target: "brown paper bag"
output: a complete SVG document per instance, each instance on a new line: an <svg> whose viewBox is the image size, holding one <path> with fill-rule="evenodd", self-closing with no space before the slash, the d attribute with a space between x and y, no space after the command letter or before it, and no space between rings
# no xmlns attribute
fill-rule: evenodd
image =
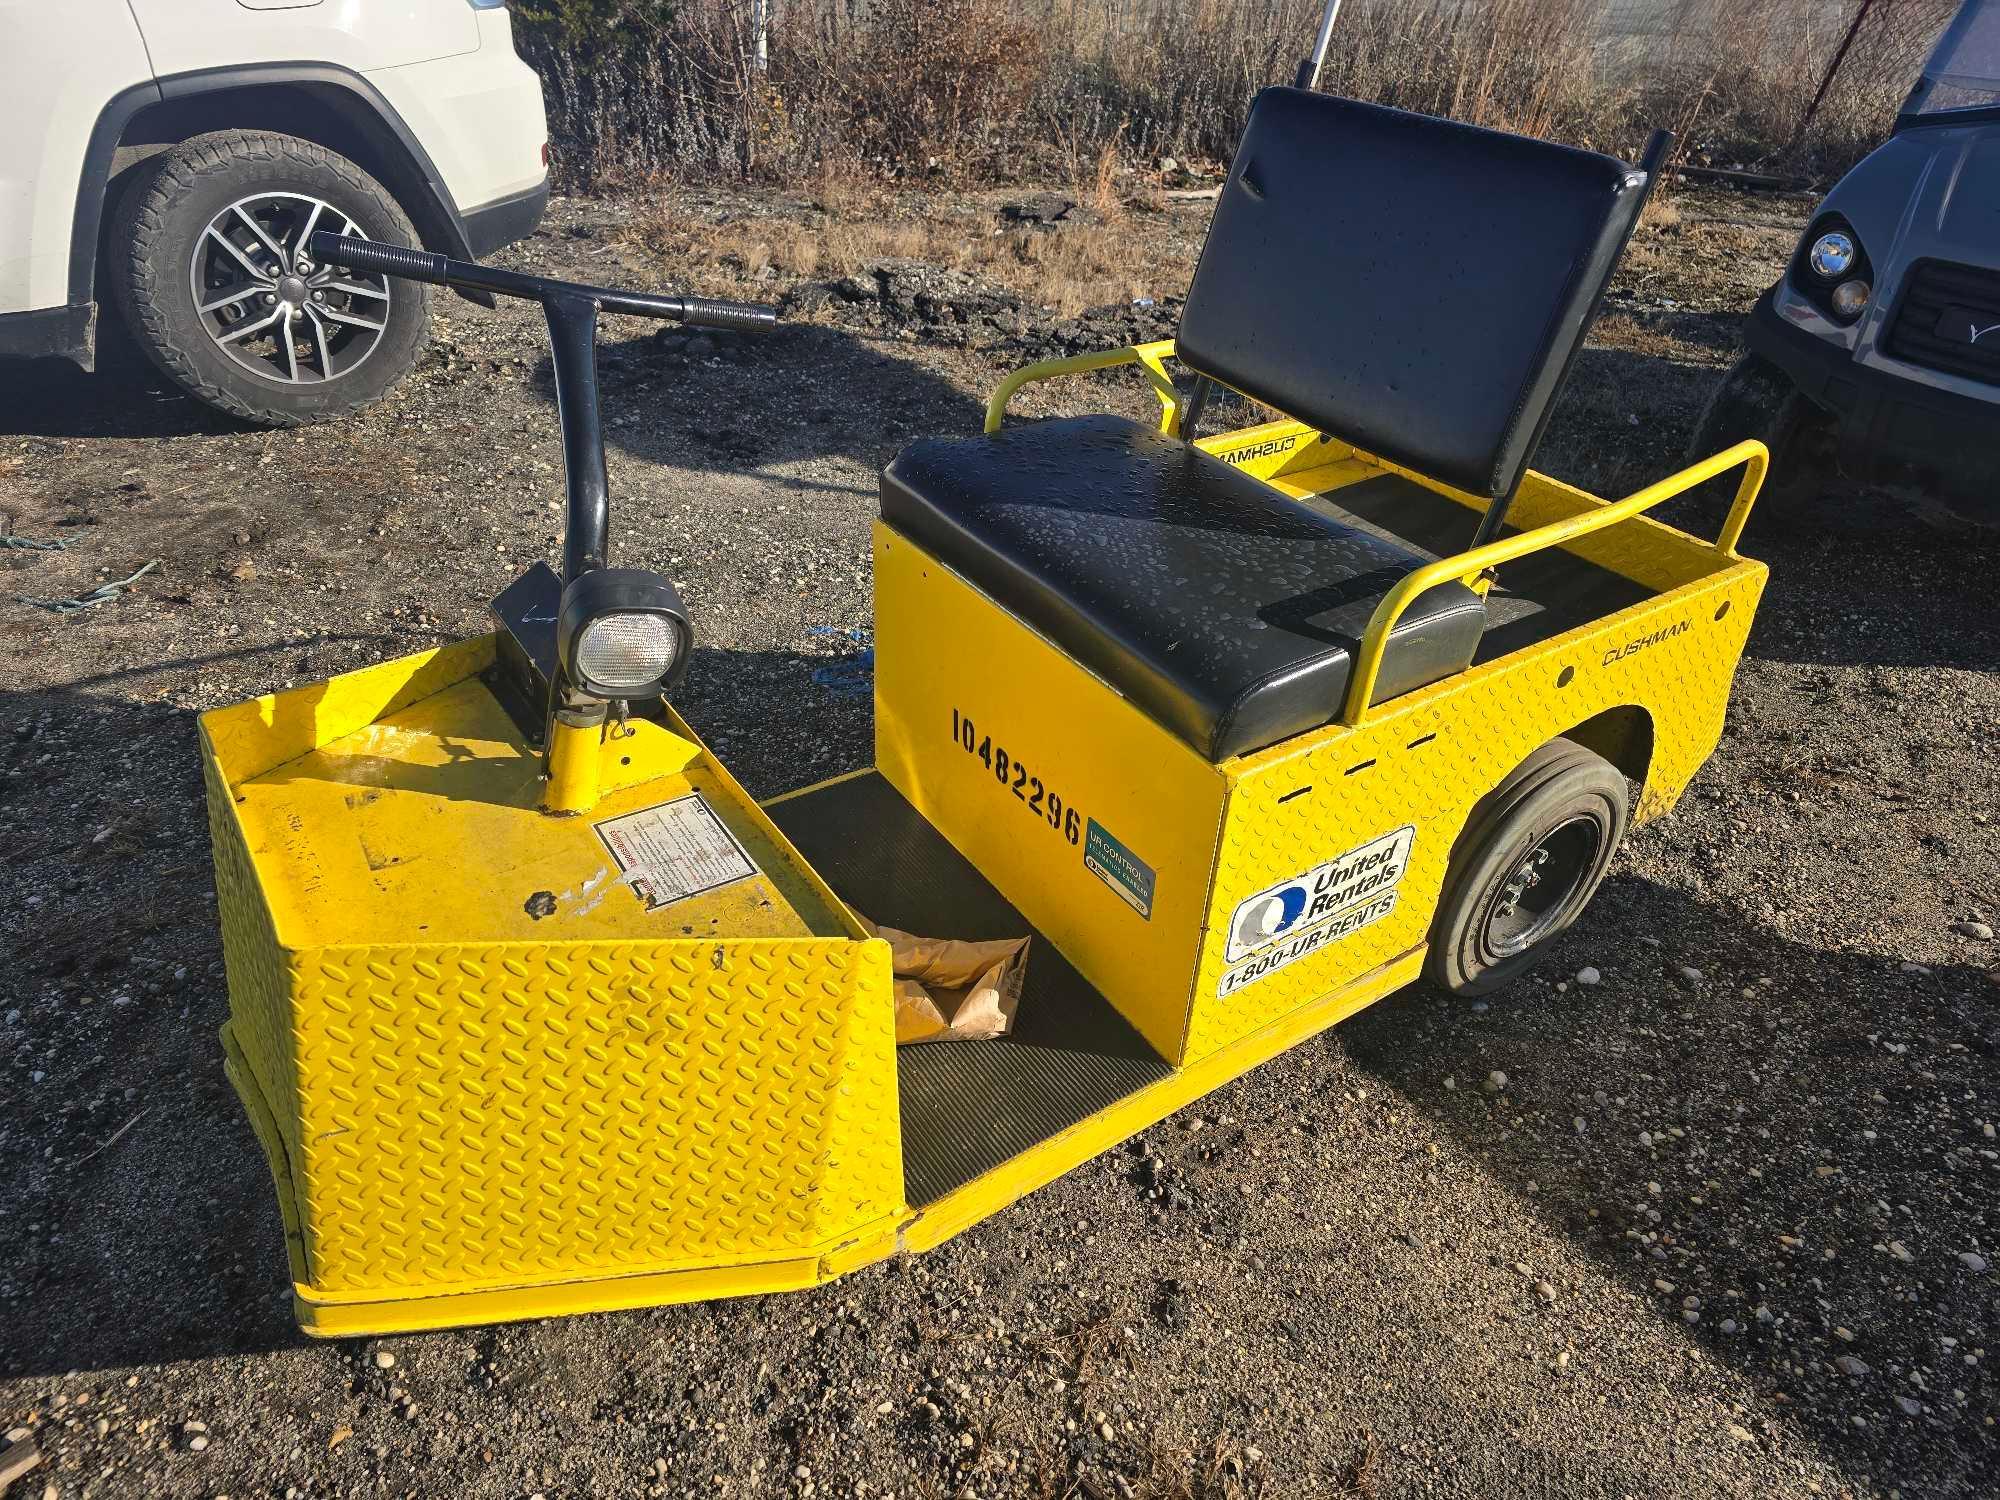
<svg viewBox="0 0 2000 1500"><path fill-rule="evenodd" d="M897 1045L936 1041L989 1040L1009 1032L1017 1010L1025 972L1028 938L980 942L925 938L888 927L880 927L863 917L866 928L892 945Z"/></svg>

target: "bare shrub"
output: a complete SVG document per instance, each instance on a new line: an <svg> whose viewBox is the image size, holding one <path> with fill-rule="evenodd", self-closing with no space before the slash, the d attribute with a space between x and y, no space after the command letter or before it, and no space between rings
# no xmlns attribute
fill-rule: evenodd
<svg viewBox="0 0 2000 1500"><path fill-rule="evenodd" d="M1017 20L1016 8L1002 0L874 0L857 52L856 66L841 79L850 139L862 155L889 166L961 168L990 155L989 125L1016 116L1026 103L1039 54L1035 35Z"/></svg>
<svg viewBox="0 0 2000 1500"><path fill-rule="evenodd" d="M1095 165L1087 181L1078 185L1080 198L1103 220L1114 222L1123 217L1125 205L1118 183L1122 163L1119 138L1115 136L1100 146Z"/></svg>
<svg viewBox="0 0 2000 1500"><path fill-rule="evenodd" d="M520 48L545 78L561 179L573 186L656 176L738 175L799 182L837 178L1070 181L1102 213L1117 211L1119 166L1167 155L1214 166L1230 158L1255 91L1290 78L1312 34L1320 0L795 0L773 5L767 68L759 69L748 0L518 0ZM1347 0L1320 85L1344 95L1632 154L1652 124L1676 129L1684 149L1717 160L1830 173L1881 139L1953 0L1873 0L1810 127L1806 112L1858 10L1857 0Z"/></svg>

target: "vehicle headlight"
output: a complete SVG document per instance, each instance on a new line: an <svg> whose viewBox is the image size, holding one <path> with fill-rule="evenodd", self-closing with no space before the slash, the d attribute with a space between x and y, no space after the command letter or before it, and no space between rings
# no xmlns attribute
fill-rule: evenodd
<svg viewBox="0 0 2000 1500"><path fill-rule="evenodd" d="M1854 264L1856 257L1856 246L1852 237L1843 231L1832 231L1820 236L1811 247L1808 257L1809 264L1816 274L1830 280L1844 275Z"/></svg>
<svg viewBox="0 0 2000 1500"><path fill-rule="evenodd" d="M680 631L666 617L648 613L627 612L603 616L584 625L574 645L577 676L608 689L637 691L666 678L681 653Z"/></svg>
<svg viewBox="0 0 2000 1500"><path fill-rule="evenodd" d="M584 574L565 588L558 619L558 653L570 683L582 691L605 699L648 698L669 691L685 672L692 645L692 628L677 592L668 580L643 570L603 569Z"/></svg>
<svg viewBox="0 0 2000 1500"><path fill-rule="evenodd" d="M1833 309L1840 317L1851 318L1857 316L1868 304L1872 289L1866 280L1855 278L1843 282L1834 288L1830 298Z"/></svg>

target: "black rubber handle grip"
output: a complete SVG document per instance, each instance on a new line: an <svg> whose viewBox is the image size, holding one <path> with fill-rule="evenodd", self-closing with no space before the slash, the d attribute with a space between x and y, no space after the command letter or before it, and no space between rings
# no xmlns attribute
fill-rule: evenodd
<svg viewBox="0 0 2000 1500"><path fill-rule="evenodd" d="M684 309L684 321L690 326L749 332L761 332L775 327L778 321L777 311L772 307L693 297L681 298Z"/></svg>
<svg viewBox="0 0 2000 1500"><path fill-rule="evenodd" d="M450 262L446 256L395 245L363 240L319 230L311 238L311 249L320 261L346 267L351 270L384 274L441 285L446 283Z"/></svg>

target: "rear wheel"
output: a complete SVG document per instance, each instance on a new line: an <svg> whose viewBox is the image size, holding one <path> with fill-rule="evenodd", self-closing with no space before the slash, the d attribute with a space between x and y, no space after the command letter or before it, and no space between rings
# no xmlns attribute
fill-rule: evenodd
<svg viewBox="0 0 2000 1500"><path fill-rule="evenodd" d="M415 230L388 192L351 162L309 142L273 133L225 131L193 138L160 155L126 194L112 232L112 279L121 312L138 343L162 371L196 398L236 416L266 425L287 426L343 415L375 401L409 370L423 341L427 318L427 290L420 284L338 270L315 262L307 241L319 230L412 246Z"/></svg>
<svg viewBox="0 0 2000 1500"><path fill-rule="evenodd" d="M1606 760L1573 741L1559 738L1540 748L1476 806L1454 849L1430 938L1426 976L1457 995L1479 995L1505 985L1534 964L1549 944L1580 915L1599 885L1629 822L1629 794L1624 776Z"/></svg>
<svg viewBox="0 0 2000 1500"><path fill-rule="evenodd" d="M1827 419L1775 364L1753 353L1743 354L1717 384L1698 420L1686 454L1686 463L1698 462L1749 438L1764 442L1770 454L1770 466L1754 513L1794 512L1818 497L1831 474ZM1734 501L1742 470L1734 470L1705 483L1691 493L1704 521L1719 525Z"/></svg>

